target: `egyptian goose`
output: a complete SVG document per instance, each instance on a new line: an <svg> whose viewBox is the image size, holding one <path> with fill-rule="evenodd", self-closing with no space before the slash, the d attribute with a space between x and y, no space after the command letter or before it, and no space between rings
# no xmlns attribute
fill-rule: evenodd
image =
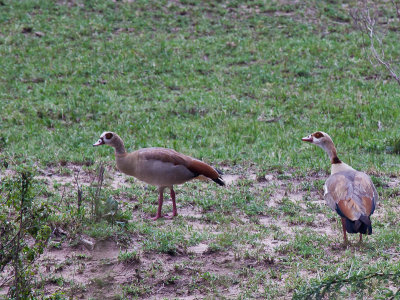
<svg viewBox="0 0 400 300"><path fill-rule="evenodd" d="M324 188L324 198L328 206L334 210L340 215L342 223L344 242L346 245L348 242L346 232L351 233L360 233L360 242L362 242L362 234L372 234L372 229L370 217L373 213L378 199L378 195L373 183L368 175L354 169L340 160L337 155L336 149L330 136L324 132L318 131L302 139L302 141L309 142L322 148L329 156L331 163L331 174L325 183Z"/></svg>
<svg viewBox="0 0 400 300"><path fill-rule="evenodd" d="M177 215L177 211L175 199L175 193L172 186L176 184L181 184L197 177L208 177L221 186L225 185L219 171L201 161L177 152L171 149L161 148L145 148L129 153L126 152L123 141L115 132L105 132L101 134L100 139L92 146L97 146L105 144L115 148L116 164L119 170L126 174L134 177L149 184L157 186L159 193L157 215L151 219L156 220L162 217L163 193L165 188L169 188L173 207L173 212L171 217L165 215L164 218L171 219Z"/></svg>

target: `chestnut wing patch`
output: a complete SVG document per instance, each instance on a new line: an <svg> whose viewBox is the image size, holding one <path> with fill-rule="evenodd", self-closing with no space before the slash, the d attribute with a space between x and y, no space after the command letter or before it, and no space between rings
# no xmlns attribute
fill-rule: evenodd
<svg viewBox="0 0 400 300"><path fill-rule="evenodd" d="M369 216L374 212L375 208L375 204L373 200L374 199L372 199L368 197L362 197L362 201L365 209L366 215Z"/></svg>
<svg viewBox="0 0 400 300"><path fill-rule="evenodd" d="M337 210L338 214L347 218L353 221L358 220L362 214L360 206L352 199L350 197L349 199L341 200L338 202L336 210Z"/></svg>
<svg viewBox="0 0 400 300"><path fill-rule="evenodd" d="M209 178L214 180L219 178L219 175L217 171L212 167L205 163L201 161L196 159L192 159L192 160L187 167L189 168L189 170L196 174L201 175L203 175Z"/></svg>

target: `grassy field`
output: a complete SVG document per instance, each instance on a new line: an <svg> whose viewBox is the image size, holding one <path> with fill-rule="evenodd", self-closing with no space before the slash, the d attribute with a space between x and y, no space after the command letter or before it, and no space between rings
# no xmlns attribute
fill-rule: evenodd
<svg viewBox="0 0 400 300"><path fill-rule="evenodd" d="M400 248L399 179L400 156L392 151L399 136L400 88L385 69L369 60L368 41L353 25L349 12L357 6L357 1L199 1L26 0L22 1L0 0L0 221L18 225L18 210L13 206L22 194L19 174L28 169L34 173L30 189L33 210L41 208L48 213L41 220L53 231L43 254L35 258L30 274L32 294L36 298L63 299L81 297L95 299L194 299L309 298L329 285L331 296L340 298L381 299L400 297L398 277ZM115 131L123 138L128 150L154 146L167 147L201 159L223 170L229 184L223 189L211 183L191 182L177 188L178 216L173 221L161 220L152 223L144 218L156 213L156 189L119 173L115 168L113 151L108 147L91 147L105 130ZM373 218L374 233L358 246L357 237L351 236L352 246L343 248L339 218L324 205L322 186L330 171L329 159L321 149L301 142L301 138L318 129L332 135L341 160L373 176L381 201ZM398 22L378 22L386 32L384 43L387 57L400 58ZM10 286L11 265L0 276L0 296L5 298ZM382 20L394 20L395 11L389 2L378 6ZM97 179L100 164L105 166L104 181L101 187ZM33 245L32 235L26 234L26 245ZM167 200L164 211L172 209Z"/></svg>

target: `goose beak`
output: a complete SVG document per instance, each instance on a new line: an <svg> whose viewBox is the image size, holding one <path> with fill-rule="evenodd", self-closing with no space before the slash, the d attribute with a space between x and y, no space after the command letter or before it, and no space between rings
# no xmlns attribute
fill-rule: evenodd
<svg viewBox="0 0 400 300"><path fill-rule="evenodd" d="M97 146L105 144L102 138L100 138L97 142L93 144L93 146Z"/></svg>
<svg viewBox="0 0 400 300"><path fill-rule="evenodd" d="M312 135L310 135L301 139L303 140L301 141L308 142L312 143L313 141Z"/></svg>

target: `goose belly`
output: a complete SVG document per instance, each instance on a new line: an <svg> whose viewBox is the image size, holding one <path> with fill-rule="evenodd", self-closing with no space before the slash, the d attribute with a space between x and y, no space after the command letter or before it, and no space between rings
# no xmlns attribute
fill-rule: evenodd
<svg viewBox="0 0 400 300"><path fill-rule="evenodd" d="M140 180L152 185L161 186L171 186L175 184L181 184L195 177L195 174L188 169L182 165L175 165L171 163L163 162L155 160L148 160L138 165L134 176Z"/></svg>

